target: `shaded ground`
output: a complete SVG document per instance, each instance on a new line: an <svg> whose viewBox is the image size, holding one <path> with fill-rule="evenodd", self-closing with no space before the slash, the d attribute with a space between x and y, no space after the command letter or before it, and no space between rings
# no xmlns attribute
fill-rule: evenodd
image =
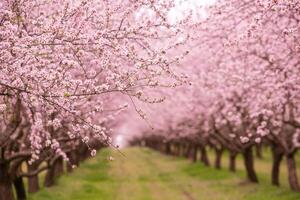
<svg viewBox="0 0 300 200"><path fill-rule="evenodd" d="M107 150L102 151L96 158L88 161L81 165L75 172L70 175L65 175L59 180L58 185L49 189L42 189L39 193L30 196L30 200L245 200L293 200L300 199L300 194L292 192L285 186L281 188L270 186L268 176L270 164L267 159L257 162L261 183L257 185L248 183L244 181L244 173L241 167L238 173L234 174L225 170L217 170L205 167L199 163L193 164L184 159L168 157L148 149L133 148L129 148L122 151L127 155L124 157L118 153ZM115 157L115 161L107 161L107 157L112 154ZM238 166L242 166L240 160ZM285 176L285 170L282 175Z"/></svg>

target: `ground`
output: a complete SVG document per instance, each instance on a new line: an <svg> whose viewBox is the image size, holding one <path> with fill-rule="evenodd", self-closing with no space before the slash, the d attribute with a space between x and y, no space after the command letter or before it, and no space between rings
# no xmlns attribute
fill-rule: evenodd
<svg viewBox="0 0 300 200"><path fill-rule="evenodd" d="M29 197L30 200L293 200L300 199L300 194L290 191L287 186L286 179L286 170L282 171L283 186L279 188L270 185L269 181L270 165L269 158L256 162L256 167L259 172L260 184L251 184L246 181L241 159L238 160L238 173L231 173L226 169L227 165L224 159L224 169L220 170L206 167L199 163L192 163L185 159L166 156L145 148L128 148L123 150L124 156L117 152L108 149L102 150L96 158L88 160L71 174L65 175L60 178L56 186L48 189L43 189L39 192ZM115 160L109 161L108 156L113 156Z"/></svg>

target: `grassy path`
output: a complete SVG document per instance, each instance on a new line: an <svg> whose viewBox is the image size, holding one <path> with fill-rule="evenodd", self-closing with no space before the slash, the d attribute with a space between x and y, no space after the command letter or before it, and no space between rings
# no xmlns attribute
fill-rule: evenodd
<svg viewBox="0 0 300 200"><path fill-rule="evenodd" d="M64 176L59 180L58 185L48 189L43 189L37 194L30 196L30 200L245 200L293 200L300 199L300 194L291 192L285 187L280 189L269 185L266 181L268 177L267 174L260 174L263 183L257 185L244 182L244 171L233 174L225 170L217 170L205 167L198 163L193 165L188 161L183 159L164 156L148 149L130 148L124 150L126 157L124 157L118 153L111 152L107 150L102 151L99 156L84 163L75 172L68 176ZM111 153L115 160L111 162L106 159ZM262 161L258 166L263 168L269 163Z"/></svg>

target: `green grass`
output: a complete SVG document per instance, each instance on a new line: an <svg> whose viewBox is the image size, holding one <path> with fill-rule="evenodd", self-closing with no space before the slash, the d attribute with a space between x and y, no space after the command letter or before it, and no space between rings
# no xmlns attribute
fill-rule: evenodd
<svg viewBox="0 0 300 200"><path fill-rule="evenodd" d="M50 188L42 188L38 193L29 196L29 200L79 200L98 200L100 195L101 199L112 199L111 197L112 195L111 190L114 184L114 182L108 174L109 166L107 159L106 159L109 153L108 149L102 151L100 155L95 158L81 164L79 168L74 171L73 173L64 175L58 180L56 185Z"/></svg>
<svg viewBox="0 0 300 200"><path fill-rule="evenodd" d="M51 188L43 189L39 192L29 197L30 200L293 200L300 199L300 194L292 192L288 189L286 182L280 189L269 184L269 175L270 161L268 157L255 163L259 172L260 184L252 184L245 181L245 173L242 166L242 160L238 158L238 173L231 173L225 169L221 170L206 167L199 163L191 163L185 159L165 156L151 150L144 148L128 148L123 150L125 157L118 153L107 149L102 151L96 158L91 159L84 163L70 175L65 175L59 179L58 184ZM108 155L112 155L116 159L113 161L107 161ZM223 166L227 166L227 162L224 158ZM282 170L282 176L286 176L286 171Z"/></svg>

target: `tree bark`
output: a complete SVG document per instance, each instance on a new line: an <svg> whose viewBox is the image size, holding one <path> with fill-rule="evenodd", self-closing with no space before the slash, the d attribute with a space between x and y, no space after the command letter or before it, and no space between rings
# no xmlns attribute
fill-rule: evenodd
<svg viewBox="0 0 300 200"><path fill-rule="evenodd" d="M38 191L39 191L40 187L39 189L39 182L38 175L36 175L28 177L28 192L30 193L34 193ZM39 164L35 163L34 163L30 165L29 164L27 165L28 171L29 173L38 170Z"/></svg>
<svg viewBox="0 0 300 200"><path fill-rule="evenodd" d="M61 157L59 158L58 158L54 165L54 176L57 177L61 176L64 172L64 168L63 167L64 163L63 162L63 158Z"/></svg>
<svg viewBox="0 0 300 200"><path fill-rule="evenodd" d="M70 162L67 162L66 165L66 170L68 173L72 173L73 171L73 167L72 166L74 162L73 159L74 161L74 154L73 156L74 152L73 151L69 153L67 153L68 159L69 157Z"/></svg>
<svg viewBox="0 0 300 200"><path fill-rule="evenodd" d="M223 149L217 149L216 147L215 152L215 157L216 155L215 160L215 168L217 169L221 169L221 162L223 151Z"/></svg>
<svg viewBox="0 0 300 200"><path fill-rule="evenodd" d="M290 187L293 191L300 191L300 189L297 176L296 161L295 163L294 153L290 154L288 154L286 159L287 159L288 176L289 183Z"/></svg>
<svg viewBox="0 0 300 200"><path fill-rule="evenodd" d="M9 175L8 170L8 164L4 163L0 163L0 200L14 200L14 198L12 186L12 182Z"/></svg>
<svg viewBox="0 0 300 200"><path fill-rule="evenodd" d="M257 144L255 149L256 151L256 157L260 159L263 159L262 149L262 145L261 144Z"/></svg>
<svg viewBox="0 0 300 200"><path fill-rule="evenodd" d="M66 164L67 172L71 173L73 170L73 166L74 164L77 168L79 165L80 159L77 151L75 150L73 151L71 151L68 155L69 159L70 157L70 162L69 162Z"/></svg>
<svg viewBox="0 0 300 200"><path fill-rule="evenodd" d="M200 157L201 155L200 159L202 163L203 161L204 165L209 166L210 166L210 163L208 158L207 153L205 146L204 146L202 147L201 148L201 153Z"/></svg>
<svg viewBox="0 0 300 200"><path fill-rule="evenodd" d="M44 183L45 188L46 187L50 187L54 185L56 178L63 174L63 161L62 157L59 157L58 159L57 157L52 166L51 165L47 171Z"/></svg>
<svg viewBox="0 0 300 200"><path fill-rule="evenodd" d="M192 160L194 162L198 161L197 160L198 154L198 149L197 145L194 145L193 149Z"/></svg>
<svg viewBox="0 0 300 200"><path fill-rule="evenodd" d="M272 156L273 160L272 165L272 172L271 179L272 185L280 186L279 180L280 170L280 165L283 157L283 153L279 148L274 145L272 147Z"/></svg>
<svg viewBox="0 0 300 200"><path fill-rule="evenodd" d="M85 160L90 156L89 150L84 144L82 147L81 145L79 156L80 154L80 161L84 161ZM149 141L149 147L155 149L156 149L154 145L153 146L152 142Z"/></svg>
<svg viewBox="0 0 300 200"><path fill-rule="evenodd" d="M193 144L191 144L190 147L190 149L188 157L191 161L196 162L197 158L197 146Z"/></svg>
<svg viewBox="0 0 300 200"><path fill-rule="evenodd" d="M44 182L44 186L46 187L50 187L54 185L55 179L54 174L55 176L55 174L54 170L55 172L54 166L51 166L47 171Z"/></svg>
<svg viewBox="0 0 300 200"><path fill-rule="evenodd" d="M232 151L230 151L229 160L229 169L231 172L235 172L236 170L236 159L237 153Z"/></svg>
<svg viewBox="0 0 300 200"><path fill-rule="evenodd" d="M178 146L175 142L174 145L174 147L172 153L174 156L178 156Z"/></svg>
<svg viewBox="0 0 300 200"><path fill-rule="evenodd" d="M80 163L80 158L79 153L80 152L76 151L74 153L74 163L73 164L77 167L79 167Z"/></svg>
<svg viewBox="0 0 300 200"><path fill-rule="evenodd" d="M254 161L252 149L251 147L247 147L244 151L243 153L244 163L247 175L248 180L254 183L258 183L258 179L254 168Z"/></svg>
<svg viewBox="0 0 300 200"><path fill-rule="evenodd" d="M192 146L193 145L188 144L187 143L186 148L184 155L185 158L189 158L190 152L191 154Z"/></svg>
<svg viewBox="0 0 300 200"><path fill-rule="evenodd" d="M165 153L168 155L172 154L171 153L171 146L169 142L166 142L165 147Z"/></svg>
<svg viewBox="0 0 300 200"><path fill-rule="evenodd" d="M26 200L26 194L23 178L21 177L16 177L14 181L14 185L16 193L17 199L18 200Z"/></svg>
<svg viewBox="0 0 300 200"><path fill-rule="evenodd" d="M185 145L181 143L180 142L179 149L179 156L182 157L184 156Z"/></svg>

